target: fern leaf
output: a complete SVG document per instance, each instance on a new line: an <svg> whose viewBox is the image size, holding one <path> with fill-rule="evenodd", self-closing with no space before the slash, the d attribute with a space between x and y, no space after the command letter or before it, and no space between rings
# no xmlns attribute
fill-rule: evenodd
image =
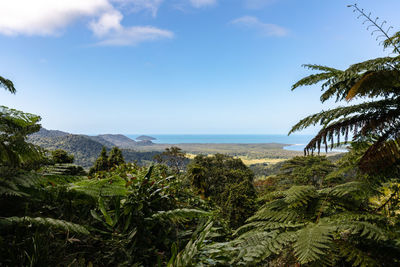
<svg viewBox="0 0 400 267"><path fill-rule="evenodd" d="M189 209L183 208L185 209L178 209L166 211L159 211L159 212L152 215L153 220L154 219L167 220L174 222L172 223L180 223L188 221L195 218L212 216L211 215L211 214L212 213L197 209Z"/></svg>
<svg viewBox="0 0 400 267"><path fill-rule="evenodd" d="M51 218L35 217L37 218L28 217L24 216L26 217L11 217L0 219L1 222L8 225L17 224L23 225L32 224L38 226L43 226L62 230L86 235L89 235L90 233L84 226L77 224L61 220Z"/></svg>
<svg viewBox="0 0 400 267"><path fill-rule="evenodd" d="M326 255L328 250L332 248L332 235L336 228L330 225L318 224L309 224L308 226L297 231L297 239L294 245L294 251L296 256L301 264L305 264L317 261Z"/></svg>
<svg viewBox="0 0 400 267"><path fill-rule="evenodd" d="M127 196L128 191L126 187L126 182L124 179L117 177L108 178L97 180L84 180L74 183L69 186L69 190L73 190L81 192L86 194L95 198L102 197L123 196Z"/></svg>
<svg viewBox="0 0 400 267"><path fill-rule="evenodd" d="M349 243L345 242L338 242L339 246L340 256L344 258L348 262L352 263L353 266L368 267L379 266L375 260L371 258L369 254L362 251L353 245Z"/></svg>

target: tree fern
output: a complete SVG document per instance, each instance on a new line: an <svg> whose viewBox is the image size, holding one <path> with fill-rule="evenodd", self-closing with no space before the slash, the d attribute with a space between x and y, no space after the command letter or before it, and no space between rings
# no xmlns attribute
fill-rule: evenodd
<svg viewBox="0 0 400 267"><path fill-rule="evenodd" d="M245 265L258 263L280 255L285 251L293 249L297 262L301 264L315 264L321 266L329 266L334 265L343 258L350 260L353 256L347 254L337 257L335 251L342 251L341 244L345 244L356 247L360 252L364 252L362 244L368 243L380 247L387 242L390 231L385 227L388 223L388 218L379 214L369 213L365 210L364 202L358 199L368 199L366 192L376 192L369 190L365 191L365 183L359 182L350 182L341 185L317 190L312 186L295 186L276 195L276 198L268 201L249 219L246 224L235 231L237 237L228 245L234 248L235 262ZM358 261L353 260L353 264L360 265Z"/></svg>
<svg viewBox="0 0 400 267"><path fill-rule="evenodd" d="M372 33L379 32L387 39L383 42L385 47L392 47L396 56L372 59L352 65L345 70L341 70L317 65L305 65L305 67L321 72L304 78L292 85L292 90L297 88L322 82L322 90L321 101L323 102L333 97L338 101L345 100L350 101L357 98L368 97L373 101L356 105L332 109L312 115L302 120L291 129L290 133L318 124L323 127L305 148L305 152L320 151L321 145L325 145L327 150L329 143L332 149L334 143L339 143L341 136L346 142L352 133L354 141L361 137L371 135L379 137L365 153L360 161L360 167L364 172L375 173L381 171L383 166L389 167L394 165L400 158L400 79L399 32L389 38L388 32L382 29L384 23L380 25L362 10L354 4L352 7L375 29ZM383 98L378 100L375 98Z"/></svg>

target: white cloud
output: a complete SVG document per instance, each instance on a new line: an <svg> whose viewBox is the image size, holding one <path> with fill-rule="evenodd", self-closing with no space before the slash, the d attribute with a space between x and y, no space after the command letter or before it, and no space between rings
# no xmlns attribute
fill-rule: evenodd
<svg viewBox="0 0 400 267"><path fill-rule="evenodd" d="M151 16L156 17L158 10L160 6L163 2L165 0L111 0L114 2L122 6L123 7L131 7L132 11L137 12L144 10L147 10L153 15Z"/></svg>
<svg viewBox="0 0 400 267"><path fill-rule="evenodd" d="M125 27L121 25L121 21L123 17L121 13L117 11L107 13L103 14L97 21L93 21L90 25L90 27L94 33L100 40L97 45L105 45L120 46L135 45L141 42L155 40L165 38L169 39L174 37L174 35L171 31L165 30L150 26L137 26Z"/></svg>
<svg viewBox="0 0 400 267"><path fill-rule="evenodd" d="M101 37L105 36L111 31L120 31L122 28L121 22L123 18L123 16L119 11L115 10L112 10L100 16L100 18L96 21L92 21L89 25L89 27L97 37Z"/></svg>
<svg viewBox="0 0 400 267"><path fill-rule="evenodd" d="M148 41L152 41L166 38L169 39L173 38L174 36L173 32L165 30L150 26L133 26L131 27L123 28L120 30L115 31L111 31L107 36L107 37L100 41L97 45L114 46L126 46L135 45L142 42Z"/></svg>
<svg viewBox="0 0 400 267"><path fill-rule="evenodd" d="M200 8L202 7L215 5L217 2L217 0L190 0L191 3L193 7Z"/></svg>
<svg viewBox="0 0 400 267"><path fill-rule="evenodd" d="M155 16L158 6L163 0L111 0L74 0L0 0L0 34L7 35L58 35L69 25L76 21L83 18L93 20L89 24L89 28L98 40L98 44L105 45L134 45L144 41L156 40L163 38L173 38L174 34L169 31L150 26L123 26L121 23L123 19L124 15L111 4L117 2L120 4L132 4L135 8L150 9Z"/></svg>
<svg viewBox="0 0 400 267"><path fill-rule="evenodd" d="M249 9L259 9L264 7L270 4L271 4L277 0L245 0L245 7Z"/></svg>
<svg viewBox="0 0 400 267"><path fill-rule="evenodd" d="M62 29L75 20L82 17L97 15L105 10L112 8L107 0L70 0L66 1L52 0L2 0L0 3L0 33L7 35L16 35L20 34L31 35L55 35Z"/></svg>
<svg viewBox="0 0 400 267"><path fill-rule="evenodd" d="M286 36L288 33L287 29L275 24L270 24L261 22L258 18L251 16L244 16L231 21L231 24L250 29L253 29L257 31L262 35L269 36L277 36L279 37Z"/></svg>

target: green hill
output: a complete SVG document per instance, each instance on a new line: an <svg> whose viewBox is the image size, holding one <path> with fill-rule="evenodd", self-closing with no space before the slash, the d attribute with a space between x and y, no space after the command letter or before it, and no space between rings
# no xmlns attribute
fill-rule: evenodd
<svg viewBox="0 0 400 267"><path fill-rule="evenodd" d="M41 131L29 137L29 142L38 145L47 150L50 151L58 149L62 149L74 155L75 160L74 163L86 168L91 167L100 153L103 146L104 146L109 150L116 145L122 149L124 157L127 162L136 162L139 164L144 164L151 160L152 162L154 156L160 152L140 152L133 150L133 143L128 140L134 141L122 135L111 135L91 136L70 134L58 131L42 129ZM128 144L132 144L129 147Z"/></svg>

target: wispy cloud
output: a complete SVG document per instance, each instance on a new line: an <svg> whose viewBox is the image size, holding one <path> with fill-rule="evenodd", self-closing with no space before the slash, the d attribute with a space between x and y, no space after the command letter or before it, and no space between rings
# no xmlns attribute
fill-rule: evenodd
<svg viewBox="0 0 400 267"><path fill-rule="evenodd" d="M122 25L123 15L114 5L131 5L138 10L146 9L151 11L154 17L162 0L70 0L66 1L46 0L13 0L11 1L0 1L0 34L7 35L39 35L43 36L56 35L60 35L67 26L80 19L86 18L92 20L88 27L98 40L98 44L105 45L135 45L141 42L161 39L164 38L173 38L174 34L170 31L150 26L126 26Z"/></svg>
<svg viewBox="0 0 400 267"><path fill-rule="evenodd" d="M260 21L257 17L251 16L244 16L231 21L231 24L244 28L255 30L260 34L266 36L273 36L282 37L287 35L288 34L288 30L283 27L280 26L275 24L264 23Z"/></svg>
<svg viewBox="0 0 400 267"><path fill-rule="evenodd" d="M216 4L217 2L217 0L190 0L191 5L196 8L199 8L208 6L212 6Z"/></svg>
<svg viewBox="0 0 400 267"><path fill-rule="evenodd" d="M148 11L152 14L153 17L156 17L159 8L164 1L165 0L112 0L112 2L116 2L115 3L123 8L127 8L133 11L133 12Z"/></svg>
<svg viewBox="0 0 400 267"><path fill-rule="evenodd" d="M273 3L277 1L275 0L244 0L244 4L246 8L251 9L258 9L263 8L268 5Z"/></svg>
<svg viewBox="0 0 400 267"><path fill-rule="evenodd" d="M120 23L123 17L120 12L115 10L104 14L96 21L92 21L89 26L95 35L99 40L98 44L101 45L118 46L122 46L135 45L142 42L156 40L165 38L170 39L174 37L173 32L165 30L150 26L137 26L125 27Z"/></svg>

